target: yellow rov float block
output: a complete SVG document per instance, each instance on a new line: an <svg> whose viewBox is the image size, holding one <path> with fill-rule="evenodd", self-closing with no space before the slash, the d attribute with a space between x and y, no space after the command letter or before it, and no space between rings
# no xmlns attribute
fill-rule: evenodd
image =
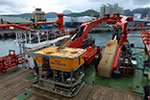
<svg viewBox="0 0 150 100"><path fill-rule="evenodd" d="M39 65L40 64L45 64L46 62L44 58L47 57L49 57L49 66L52 67L62 69L68 70L72 70L76 68L81 64L84 62L84 58L83 53L86 51L83 49L71 48L67 48L53 47L49 47L42 50L40 50L38 51L33 53L36 55L36 58L35 58Z"/></svg>
<svg viewBox="0 0 150 100"><path fill-rule="evenodd" d="M50 47L34 52L33 55L34 60L36 60L37 64L36 69L38 69L37 74L38 84L34 85L36 87L55 93L59 94L64 96L71 97L75 96L77 94L84 84L83 80L84 74L84 55L83 55L86 50L84 49L74 48L70 48L64 47L66 48L58 47Z"/></svg>

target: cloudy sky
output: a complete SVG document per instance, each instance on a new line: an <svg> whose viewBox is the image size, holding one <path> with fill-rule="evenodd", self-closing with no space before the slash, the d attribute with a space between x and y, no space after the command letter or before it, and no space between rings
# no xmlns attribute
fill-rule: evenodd
<svg viewBox="0 0 150 100"><path fill-rule="evenodd" d="M102 4L106 4L108 3L112 4L117 3L122 7L125 9L132 9L140 7L142 8L145 7L150 7L150 0L0 0L0 14L4 14L8 13L12 14L21 13L31 13L34 9L36 7L42 8L43 11L48 12L56 12L60 13L64 11L62 10L68 9L74 12L78 12L87 10L88 9L93 9L99 11Z"/></svg>

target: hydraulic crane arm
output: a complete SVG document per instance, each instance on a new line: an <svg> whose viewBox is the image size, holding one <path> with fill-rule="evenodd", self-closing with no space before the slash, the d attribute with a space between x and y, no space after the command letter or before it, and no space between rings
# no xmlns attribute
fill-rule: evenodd
<svg viewBox="0 0 150 100"><path fill-rule="evenodd" d="M20 29L25 30L32 32L39 32L32 29L25 27L15 24L6 24L4 25L0 25L0 28L4 28L15 27Z"/></svg>
<svg viewBox="0 0 150 100"><path fill-rule="evenodd" d="M117 39L114 37L121 36L120 39L117 40L118 42L118 44L116 44L116 40L110 40L109 41L105 49L101 60L98 66L98 71L97 75L105 77L110 78L112 77L112 73L114 68L117 67L118 62L120 55L122 51L123 50L121 50L124 44L128 42L127 37L128 33L132 32L135 29L140 26L141 28L140 30L142 39L145 46L145 48L146 52L150 59L150 46L149 48L150 42L150 33L146 31L145 30L144 24L139 24L132 29L128 32L127 31L127 26L128 22L133 21L133 18L131 17L122 16L122 17L118 23L116 23L115 27L117 28L118 26L121 30L121 32L120 33L113 34L117 36L113 36L113 39ZM117 34L121 34L119 35Z"/></svg>
<svg viewBox="0 0 150 100"><path fill-rule="evenodd" d="M120 35L121 33L121 41L120 39L119 43L115 56L111 66L111 75L112 77L113 67L114 69L117 65L118 60L121 52L121 48L122 48L124 42L128 42L127 37L127 33L128 35L127 30L127 26L128 22L130 22L134 20L132 19L134 18L130 17L123 16L121 20L117 23L116 24L115 26L117 27L121 27L122 29Z"/></svg>
<svg viewBox="0 0 150 100"><path fill-rule="evenodd" d="M111 57L115 57L115 59L114 58L111 60L115 60L113 61L111 63L110 70L112 70L113 70L114 67L116 67L117 63L121 50L123 43L124 42L128 41L127 40L127 34L126 30L127 26L127 22L132 21L133 21L133 18L131 17L120 16L119 14L114 14L114 16L105 15L104 17L92 20L84 23L76 30L75 31L72 35L72 41L68 47L79 48L84 48L83 46L84 44L88 44L88 41L87 43L83 43L88 39L88 33L91 29L97 25L102 22L107 22L112 23L119 22L116 25L116 27L120 27L118 26L122 27L122 30L120 34L122 35L121 38L120 43L119 41L119 46L115 47L117 46L112 46L113 48L117 48L118 51L120 51L116 53L114 49L114 51L113 55L116 55ZM109 41L112 43L118 43L116 42L115 42L111 41L113 42ZM111 71L111 72L110 76L112 73L112 71ZM87 55L89 53L88 51ZM95 55L94 53L93 55Z"/></svg>
<svg viewBox="0 0 150 100"><path fill-rule="evenodd" d="M127 17L125 20L124 17L119 15L120 14L114 14L113 16L109 16L107 13L104 17L96 19L86 22L82 24L81 25L77 30L77 31L74 32L72 38L73 42L69 45L69 47L73 47L76 48L81 47L83 40L88 38L88 33L91 29L97 25L102 22L107 22L111 23L118 22L122 20L123 23L123 20L128 21L130 21L130 17ZM119 22L118 24L120 24ZM124 24L123 26L125 26Z"/></svg>
<svg viewBox="0 0 150 100"><path fill-rule="evenodd" d="M19 24L20 26L27 25L36 25L49 24L55 24L56 23L57 24L59 28L59 32L64 33L66 33L64 31L64 27L63 18L64 14L57 14L58 20L55 22L44 22L30 23L23 23Z"/></svg>
<svg viewBox="0 0 150 100"><path fill-rule="evenodd" d="M106 14L104 17L96 19L93 20L82 24L81 26L85 26L85 28L83 32L84 34L83 33L83 38L87 38L88 34L88 33L91 29L97 25L102 22L112 22L110 23L118 22L122 17L118 14L114 14L114 16L110 16Z"/></svg>
<svg viewBox="0 0 150 100"><path fill-rule="evenodd" d="M129 21L133 21L133 18L131 17L122 16L122 18L118 21L120 22L117 22L115 26L117 27L121 27L122 31L121 29L121 33L114 34L117 35L113 37L115 37L120 36L117 34L121 34L120 37L121 35L121 39L119 40L109 40L107 45L105 49L101 60L98 66L97 76L98 75L104 77L110 78L112 77L112 73L114 68L117 67L117 62L118 64L119 57L121 53L121 49L123 45L124 42L128 42L127 37L127 24ZM118 41L118 45L117 43Z"/></svg>
<svg viewBox="0 0 150 100"><path fill-rule="evenodd" d="M19 24L20 26L27 25L33 25L46 24L53 24L57 22L38 22L36 23L23 23Z"/></svg>
<svg viewBox="0 0 150 100"><path fill-rule="evenodd" d="M16 27L20 29L25 30L32 32L40 32L26 27L22 27L25 25L34 25L47 24L54 24L54 23L58 24L59 30L59 32L64 33L65 33L64 30L63 18L64 14L57 14L58 20L55 22L44 22L32 23L28 23L14 24L8 24L0 25L0 28L7 28L12 27Z"/></svg>

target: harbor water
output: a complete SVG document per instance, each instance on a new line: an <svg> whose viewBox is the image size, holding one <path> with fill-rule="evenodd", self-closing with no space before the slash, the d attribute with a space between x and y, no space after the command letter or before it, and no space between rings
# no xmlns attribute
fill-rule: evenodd
<svg viewBox="0 0 150 100"><path fill-rule="evenodd" d="M0 39L0 57L3 56L8 55L9 50L15 50L17 54L20 52L19 47L16 45L14 41L16 39L12 39L8 38L10 39L6 38L8 39ZM102 46L102 47L106 46L107 42L108 42L108 40L112 38L112 32L105 32L101 33L89 33L89 36L95 39L95 42L96 46ZM135 38L135 37L133 38L129 37L128 39L130 43L134 43L136 47L144 47L143 43L141 38ZM140 31L134 31L131 33L127 35L129 36L133 35L136 36L140 36L140 34L141 36Z"/></svg>
<svg viewBox="0 0 150 100"><path fill-rule="evenodd" d="M8 55L10 49L11 50L15 50L16 54L18 54L20 50L19 51L19 47L15 44L14 40L16 39L12 39L8 38L10 39L6 38L8 39L0 39L0 57L3 56Z"/></svg>

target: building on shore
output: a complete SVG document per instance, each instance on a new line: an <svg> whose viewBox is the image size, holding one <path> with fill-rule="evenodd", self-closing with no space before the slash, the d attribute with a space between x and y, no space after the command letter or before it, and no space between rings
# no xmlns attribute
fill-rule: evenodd
<svg viewBox="0 0 150 100"><path fill-rule="evenodd" d="M32 12L32 16L33 22L45 22L46 20L45 16L45 12L40 10L42 9L40 8L36 8L35 11Z"/></svg>
<svg viewBox="0 0 150 100"><path fill-rule="evenodd" d="M142 14L140 13L134 13L134 20L138 20L142 19Z"/></svg>
<svg viewBox="0 0 150 100"><path fill-rule="evenodd" d="M105 15L103 14L108 14L113 15L115 13L120 13L121 15L125 13L124 12L123 8L118 6L118 4L110 5L112 4L106 4L108 5L103 4L100 9L100 17L103 17Z"/></svg>
<svg viewBox="0 0 150 100"><path fill-rule="evenodd" d="M76 26L84 22L86 22L97 18L95 17L87 16L75 17L66 16L62 17L64 18L64 25L70 27L68 26L73 26L71 27ZM47 22L56 22L57 18L47 18Z"/></svg>
<svg viewBox="0 0 150 100"><path fill-rule="evenodd" d="M148 12L146 18L148 20L150 20L150 9L149 7Z"/></svg>

